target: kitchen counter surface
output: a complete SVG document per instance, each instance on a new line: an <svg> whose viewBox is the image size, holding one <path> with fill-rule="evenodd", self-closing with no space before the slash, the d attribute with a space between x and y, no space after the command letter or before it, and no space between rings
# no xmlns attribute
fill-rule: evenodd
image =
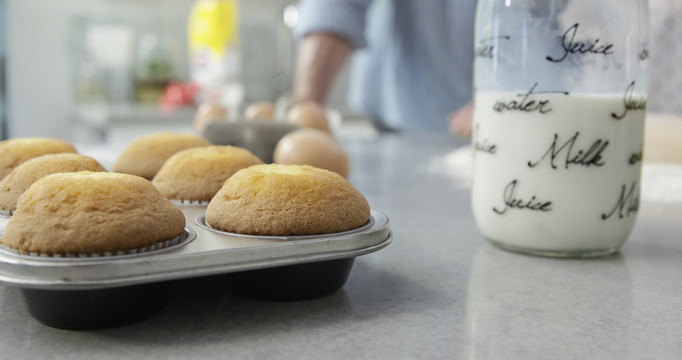
<svg viewBox="0 0 682 360"><path fill-rule="evenodd" d="M30 317L16 288L0 284L0 347L4 359L105 359L116 358L177 359L221 358L250 359L276 358L281 359L463 359L681 359L682 353L682 203L642 200L635 229L619 254L604 258L584 260L553 259L521 255L500 250L487 243L477 230L470 209L465 166L454 166L450 154L467 143L447 135L406 134L384 135L374 140L345 140L343 144L353 159L350 181L366 196L372 207L389 216L394 235L393 244L380 251L357 258L348 282L340 291L321 299L295 302L272 302L244 299L227 294L216 277L178 281L165 308L142 322L116 328L94 331L69 331L47 327Z"/></svg>

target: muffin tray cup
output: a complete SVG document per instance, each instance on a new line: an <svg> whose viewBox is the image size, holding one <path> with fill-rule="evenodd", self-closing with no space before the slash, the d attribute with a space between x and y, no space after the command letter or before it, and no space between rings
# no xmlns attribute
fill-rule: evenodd
<svg viewBox="0 0 682 360"><path fill-rule="evenodd" d="M282 104L281 109L278 109L274 119L268 120L252 120L238 117L222 122L208 122L201 132L202 136L214 145L230 145L242 147L250 151L266 163L272 163L275 148L280 139L290 132L300 129L301 127L286 120L286 108L291 104ZM326 108L325 113L331 132L335 134L340 128L344 119L339 111L331 108Z"/></svg>
<svg viewBox="0 0 682 360"><path fill-rule="evenodd" d="M266 163L271 163L273 160L274 149L281 138L290 132L301 128L297 125L279 121L257 120L235 120L227 122L215 122L207 124L203 130L202 136L214 145L231 145L241 147L250 151Z"/></svg>
<svg viewBox="0 0 682 360"><path fill-rule="evenodd" d="M78 330L113 327L142 320L162 308L169 296L172 285L175 280L217 275L225 277L228 290L236 295L265 300L301 300L321 297L335 292L345 284L356 257L377 251L389 245L392 240L388 217L372 209L370 221L361 228L341 233L293 237L240 235L216 231L206 224L204 216L205 204L191 204L179 205L185 216L187 225L184 233L178 243L168 248L130 254L81 257L51 257L19 254L0 248L0 282L18 287L32 316L48 326Z"/></svg>

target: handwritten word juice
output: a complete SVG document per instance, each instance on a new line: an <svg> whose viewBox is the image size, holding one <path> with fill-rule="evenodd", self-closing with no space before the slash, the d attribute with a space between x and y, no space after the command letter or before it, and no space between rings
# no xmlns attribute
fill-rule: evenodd
<svg viewBox="0 0 682 360"><path fill-rule="evenodd" d="M617 251L628 237L635 223L639 206L640 178L646 97L634 93L632 85L624 88L622 93L612 95L576 93L551 89L536 83L530 85L528 90L513 92L477 91L474 98L474 129L472 144L475 148L472 193L472 208L477 225L486 239L503 248L541 255L583 257L604 255Z"/></svg>

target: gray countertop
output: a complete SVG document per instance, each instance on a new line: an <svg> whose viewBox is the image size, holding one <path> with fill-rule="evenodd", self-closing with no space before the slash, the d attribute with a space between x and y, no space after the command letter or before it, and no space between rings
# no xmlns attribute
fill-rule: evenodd
<svg viewBox="0 0 682 360"><path fill-rule="evenodd" d="M349 279L340 292L315 300L292 302L272 302L244 299L227 294L217 278L186 279L177 283L166 306L158 314L135 324L99 331L69 331L46 327L29 316L17 289L0 284L0 346L6 359L52 358L81 359L136 358L162 359L179 358L397 359L412 358L435 359L682 359L682 203L642 202L636 227L620 253L606 258L579 260L542 258L506 252L488 244L477 230L469 206L469 192L454 175L433 170L434 163L465 143L446 135L407 134L382 136L375 140L344 140L344 146L352 157L351 182L367 197L372 207L389 216L394 234L393 243L383 250L357 258Z"/></svg>

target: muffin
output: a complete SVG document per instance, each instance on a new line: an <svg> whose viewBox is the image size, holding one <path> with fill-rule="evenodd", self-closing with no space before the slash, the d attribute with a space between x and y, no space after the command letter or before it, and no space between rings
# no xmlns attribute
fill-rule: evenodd
<svg viewBox="0 0 682 360"><path fill-rule="evenodd" d="M46 154L61 153L77 153L76 149L68 142L59 139L40 137L30 137L26 138L18 138L5 140L0 143L0 179L4 178L16 167L22 163L32 158Z"/></svg>
<svg viewBox="0 0 682 360"><path fill-rule="evenodd" d="M256 165L239 171L229 178L208 205L205 216L208 224L217 230L252 235L285 236L325 234L339 232L355 229L368 222L370 215L370 208L366 199L345 179L334 172L305 165L267 164L269 165Z"/></svg>
<svg viewBox="0 0 682 360"><path fill-rule="evenodd" d="M226 180L240 169L263 163L260 159L247 150L240 147L215 145L188 149L179 152L170 157L164 164L152 181L153 185L166 197L170 199L198 201L209 201L220 189Z"/></svg>
<svg viewBox="0 0 682 360"><path fill-rule="evenodd" d="M57 173L45 176L29 187L19 199L16 211L9 221L0 240L5 246L20 252L59 255L94 254L140 249L177 237L183 233L186 219L180 209L164 197L146 179L128 174L84 171L86 172Z"/></svg>
<svg viewBox="0 0 682 360"><path fill-rule="evenodd" d="M211 145L208 141L203 138L196 135L170 132L160 132L139 137L130 143L124 150L114 164L112 168L113 171L135 175L151 180L169 157L182 150L195 147Z"/></svg>
<svg viewBox="0 0 682 360"><path fill-rule="evenodd" d="M49 174L65 172L90 171L107 171L101 164L91 157L75 153L62 153L60 154L50 154L44 155L30 159L18 166L8 175L0 181L0 210L12 212L16 209L17 201L21 194L33 184L37 180Z"/></svg>

